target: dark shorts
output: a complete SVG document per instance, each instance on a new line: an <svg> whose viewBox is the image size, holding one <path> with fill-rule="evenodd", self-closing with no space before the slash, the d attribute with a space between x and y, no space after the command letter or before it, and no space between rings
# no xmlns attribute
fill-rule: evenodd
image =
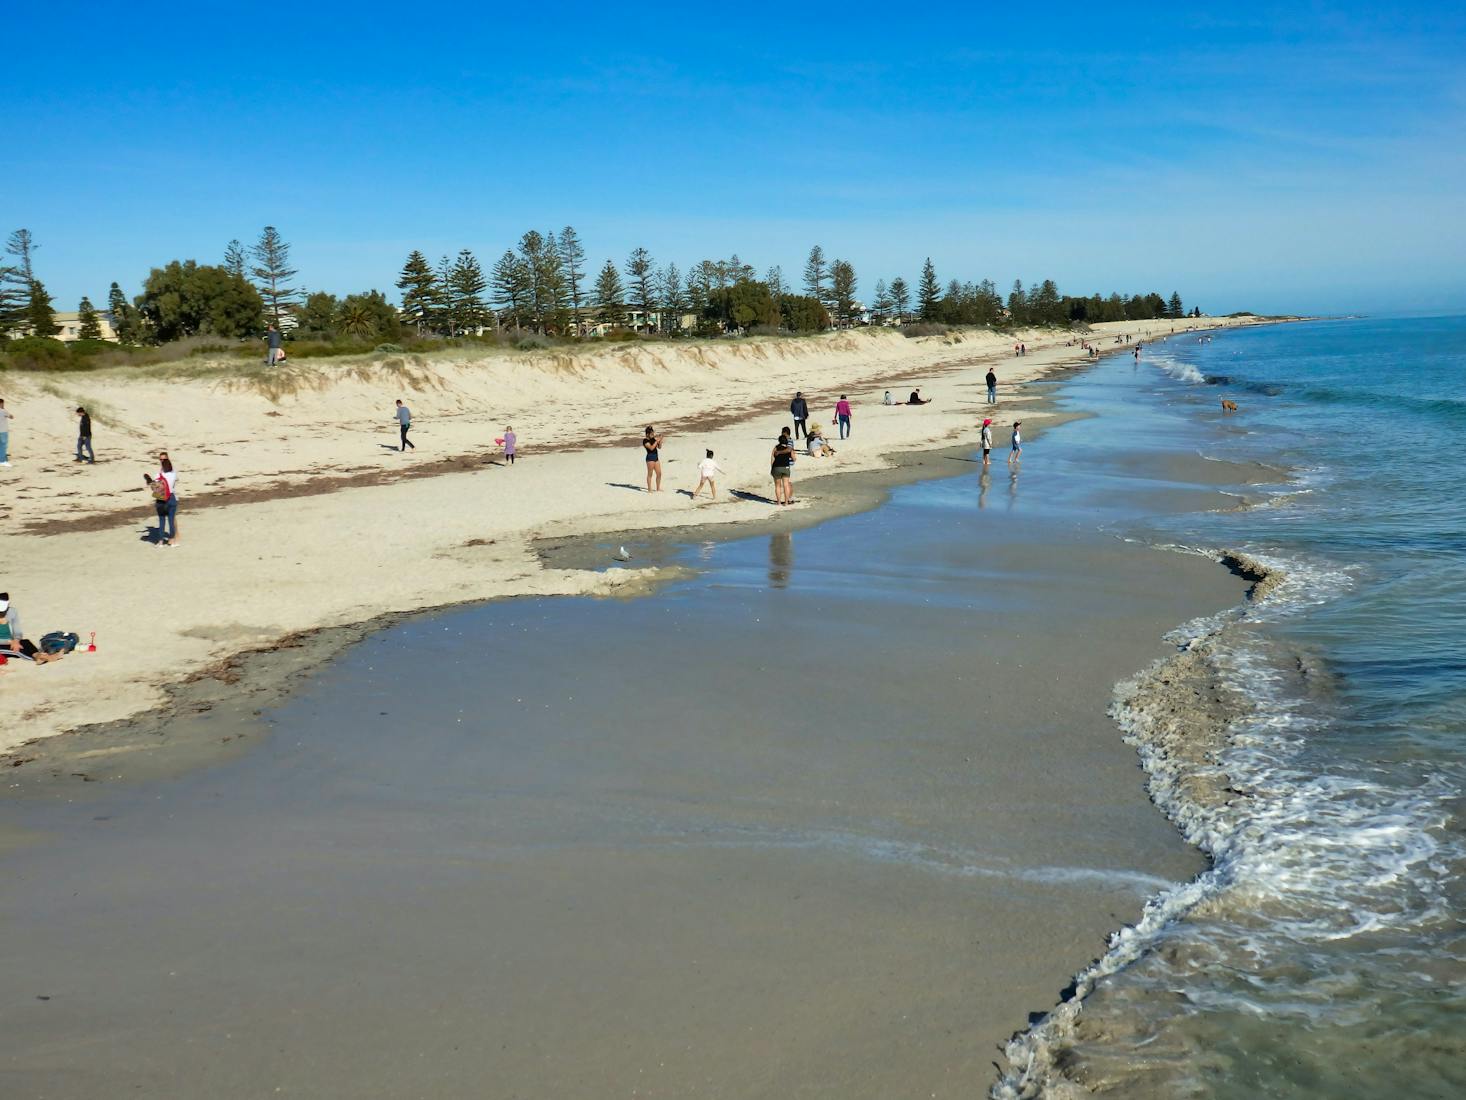
<svg viewBox="0 0 1466 1100"><path fill-rule="evenodd" d="M774 479L787 479L791 477L791 467L781 467L777 466L771 468L771 474Z"/></svg>

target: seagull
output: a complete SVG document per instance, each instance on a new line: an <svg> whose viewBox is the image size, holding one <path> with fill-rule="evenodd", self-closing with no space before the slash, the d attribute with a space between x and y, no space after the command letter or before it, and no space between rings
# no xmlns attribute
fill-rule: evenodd
<svg viewBox="0 0 1466 1100"><path fill-rule="evenodd" d="M613 555L616 560L625 561L629 561L632 557L623 545L618 548L617 552Z"/></svg>

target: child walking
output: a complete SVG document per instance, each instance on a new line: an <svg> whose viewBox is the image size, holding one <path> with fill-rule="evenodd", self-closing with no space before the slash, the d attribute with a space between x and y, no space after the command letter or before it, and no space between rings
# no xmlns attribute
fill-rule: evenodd
<svg viewBox="0 0 1466 1100"><path fill-rule="evenodd" d="M709 486L712 499L716 500L716 488L715 477L724 472L714 458L714 450L708 449L705 453L705 458L698 465L699 481L697 486L691 494L691 499L695 500L704 485Z"/></svg>
<svg viewBox="0 0 1466 1100"><path fill-rule="evenodd" d="M1015 420L1012 425L1011 446L1010 454L1008 458L1009 465L1021 459L1021 422Z"/></svg>

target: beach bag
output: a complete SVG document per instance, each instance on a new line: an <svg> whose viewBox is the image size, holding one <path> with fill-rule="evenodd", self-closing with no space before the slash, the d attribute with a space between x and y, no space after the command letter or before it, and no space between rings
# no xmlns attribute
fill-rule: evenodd
<svg viewBox="0 0 1466 1100"><path fill-rule="evenodd" d="M68 653L72 652L79 642L79 636L75 633L55 631L47 634L42 637L39 644L41 651L49 655Z"/></svg>
<svg viewBox="0 0 1466 1100"><path fill-rule="evenodd" d="M152 496L155 501L162 502L166 502L169 498L171 494L170 486L164 477L153 478L149 485Z"/></svg>

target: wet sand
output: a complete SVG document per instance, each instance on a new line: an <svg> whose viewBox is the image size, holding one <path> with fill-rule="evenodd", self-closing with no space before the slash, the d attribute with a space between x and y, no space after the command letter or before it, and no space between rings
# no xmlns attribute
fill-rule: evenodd
<svg viewBox="0 0 1466 1100"><path fill-rule="evenodd" d="M884 507L793 532L692 546L680 559L699 574L637 601L521 599L405 621L366 639L263 715L196 715L226 752L179 774L35 786L0 805L0 828L13 842L4 859L0 1095L68 1098L118 1094L248 1097L977 1096L993 1081L999 1042L1055 1002L1064 983L1161 882L1188 878L1201 863L1146 801L1135 757L1106 715L1114 684L1165 652L1160 635L1184 619L1240 600L1246 584L1212 562L1129 544L1118 537L1152 511L1224 502L1161 464L1143 474L1103 459L1105 424L1083 420L1051 433L1048 458L1010 479L1007 468L899 488Z"/></svg>

